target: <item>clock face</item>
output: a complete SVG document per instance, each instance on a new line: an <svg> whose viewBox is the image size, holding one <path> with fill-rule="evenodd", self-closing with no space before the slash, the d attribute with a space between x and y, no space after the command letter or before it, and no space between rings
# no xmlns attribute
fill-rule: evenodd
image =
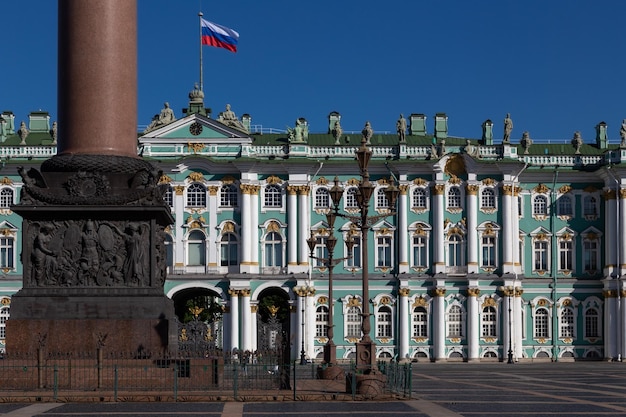
<svg viewBox="0 0 626 417"><path fill-rule="evenodd" d="M199 123L198 122L194 122L194 123L190 125L189 130L191 134L195 136L199 135L202 131L203 130L203 126Z"/></svg>

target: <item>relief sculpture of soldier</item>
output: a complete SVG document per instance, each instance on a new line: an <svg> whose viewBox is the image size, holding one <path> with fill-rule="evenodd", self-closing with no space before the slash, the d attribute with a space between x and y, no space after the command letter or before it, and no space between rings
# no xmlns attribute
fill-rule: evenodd
<svg viewBox="0 0 626 417"><path fill-rule="evenodd" d="M33 281L35 284L40 286L44 284L49 283L49 279L54 277L56 272L57 266L56 254L49 248L52 238L53 225L48 224L43 224L39 226L39 231L34 241L34 245L32 253L32 265Z"/></svg>

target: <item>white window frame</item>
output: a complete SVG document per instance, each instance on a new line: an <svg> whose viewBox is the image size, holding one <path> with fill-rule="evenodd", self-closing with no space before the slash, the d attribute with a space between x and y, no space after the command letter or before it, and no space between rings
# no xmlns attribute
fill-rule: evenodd
<svg viewBox="0 0 626 417"><path fill-rule="evenodd" d="M490 305L482 308L481 315L481 337L492 338L498 338L498 317L497 310L495 306Z"/></svg>
<svg viewBox="0 0 626 417"><path fill-rule="evenodd" d="M239 204L239 192L237 186L234 184L225 184L220 187L220 208L237 208Z"/></svg>
<svg viewBox="0 0 626 417"><path fill-rule="evenodd" d="M197 229L189 230L186 241L187 254L187 258L186 265L193 267L204 267L207 262L207 237L205 233L201 230ZM198 263L191 263L190 254L192 245L198 246L198 253L200 257ZM194 235L202 236L202 239L197 239Z"/></svg>
<svg viewBox="0 0 626 417"><path fill-rule="evenodd" d="M328 209L331 207L332 201L331 203L330 193L329 189L325 187L319 187L315 190L315 194L314 209Z"/></svg>
<svg viewBox="0 0 626 417"><path fill-rule="evenodd" d="M186 207L192 207L205 208L207 205L207 189L205 185L198 182L192 182L186 189Z"/></svg>
<svg viewBox="0 0 626 417"><path fill-rule="evenodd" d="M283 189L280 185L276 184L268 184L263 187L263 209L282 209L284 205L284 194Z"/></svg>
<svg viewBox="0 0 626 417"><path fill-rule="evenodd" d="M377 308L376 313L376 338L393 338L393 310L391 306L387 305L382 305Z"/></svg>
<svg viewBox="0 0 626 417"><path fill-rule="evenodd" d="M576 339L576 311L573 307L569 306L563 306L559 312L559 338L567 338Z"/></svg>
<svg viewBox="0 0 626 417"><path fill-rule="evenodd" d="M411 316L412 323L411 324L412 334L411 332L413 338L428 338L429 333L428 329L429 325L428 314L428 308L424 306L417 306L413 308Z"/></svg>
<svg viewBox="0 0 626 417"><path fill-rule="evenodd" d="M411 194L411 206L412 210L419 212L423 212L429 210L429 196L428 189L424 187L414 187Z"/></svg>
<svg viewBox="0 0 626 417"><path fill-rule="evenodd" d="M544 306L539 306L533 310L533 339L551 339L551 308ZM539 315L540 311L546 313Z"/></svg>
<svg viewBox="0 0 626 417"><path fill-rule="evenodd" d="M448 307L446 313L446 338L463 338L465 333L464 332L464 317L465 315L462 307L458 304L453 304Z"/></svg>
<svg viewBox="0 0 626 417"><path fill-rule="evenodd" d="M538 194L533 197L533 204L532 209L533 217L543 218L549 216L549 200L547 195L542 194Z"/></svg>
<svg viewBox="0 0 626 417"><path fill-rule="evenodd" d="M326 305L319 305L316 309L315 322L315 326L316 332L315 337L320 338L327 338L328 336L329 307Z"/></svg>

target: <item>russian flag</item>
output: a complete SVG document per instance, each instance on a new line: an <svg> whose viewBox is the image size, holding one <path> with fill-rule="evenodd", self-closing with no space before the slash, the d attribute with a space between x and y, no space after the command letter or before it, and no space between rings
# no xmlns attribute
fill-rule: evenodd
<svg viewBox="0 0 626 417"><path fill-rule="evenodd" d="M201 45L207 45L226 49L233 52L237 52L237 46L239 35L235 30L213 23L201 18Z"/></svg>

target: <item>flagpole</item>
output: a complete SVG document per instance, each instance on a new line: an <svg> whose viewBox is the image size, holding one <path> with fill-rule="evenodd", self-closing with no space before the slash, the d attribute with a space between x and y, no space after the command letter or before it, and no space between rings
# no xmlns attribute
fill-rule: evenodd
<svg viewBox="0 0 626 417"><path fill-rule="evenodd" d="M204 13L200 12L198 13L199 19L200 36L199 41L200 39L199 46L199 72L200 70L199 79L199 83L200 91L203 91L203 71L202 50L202 18L203 14Z"/></svg>

